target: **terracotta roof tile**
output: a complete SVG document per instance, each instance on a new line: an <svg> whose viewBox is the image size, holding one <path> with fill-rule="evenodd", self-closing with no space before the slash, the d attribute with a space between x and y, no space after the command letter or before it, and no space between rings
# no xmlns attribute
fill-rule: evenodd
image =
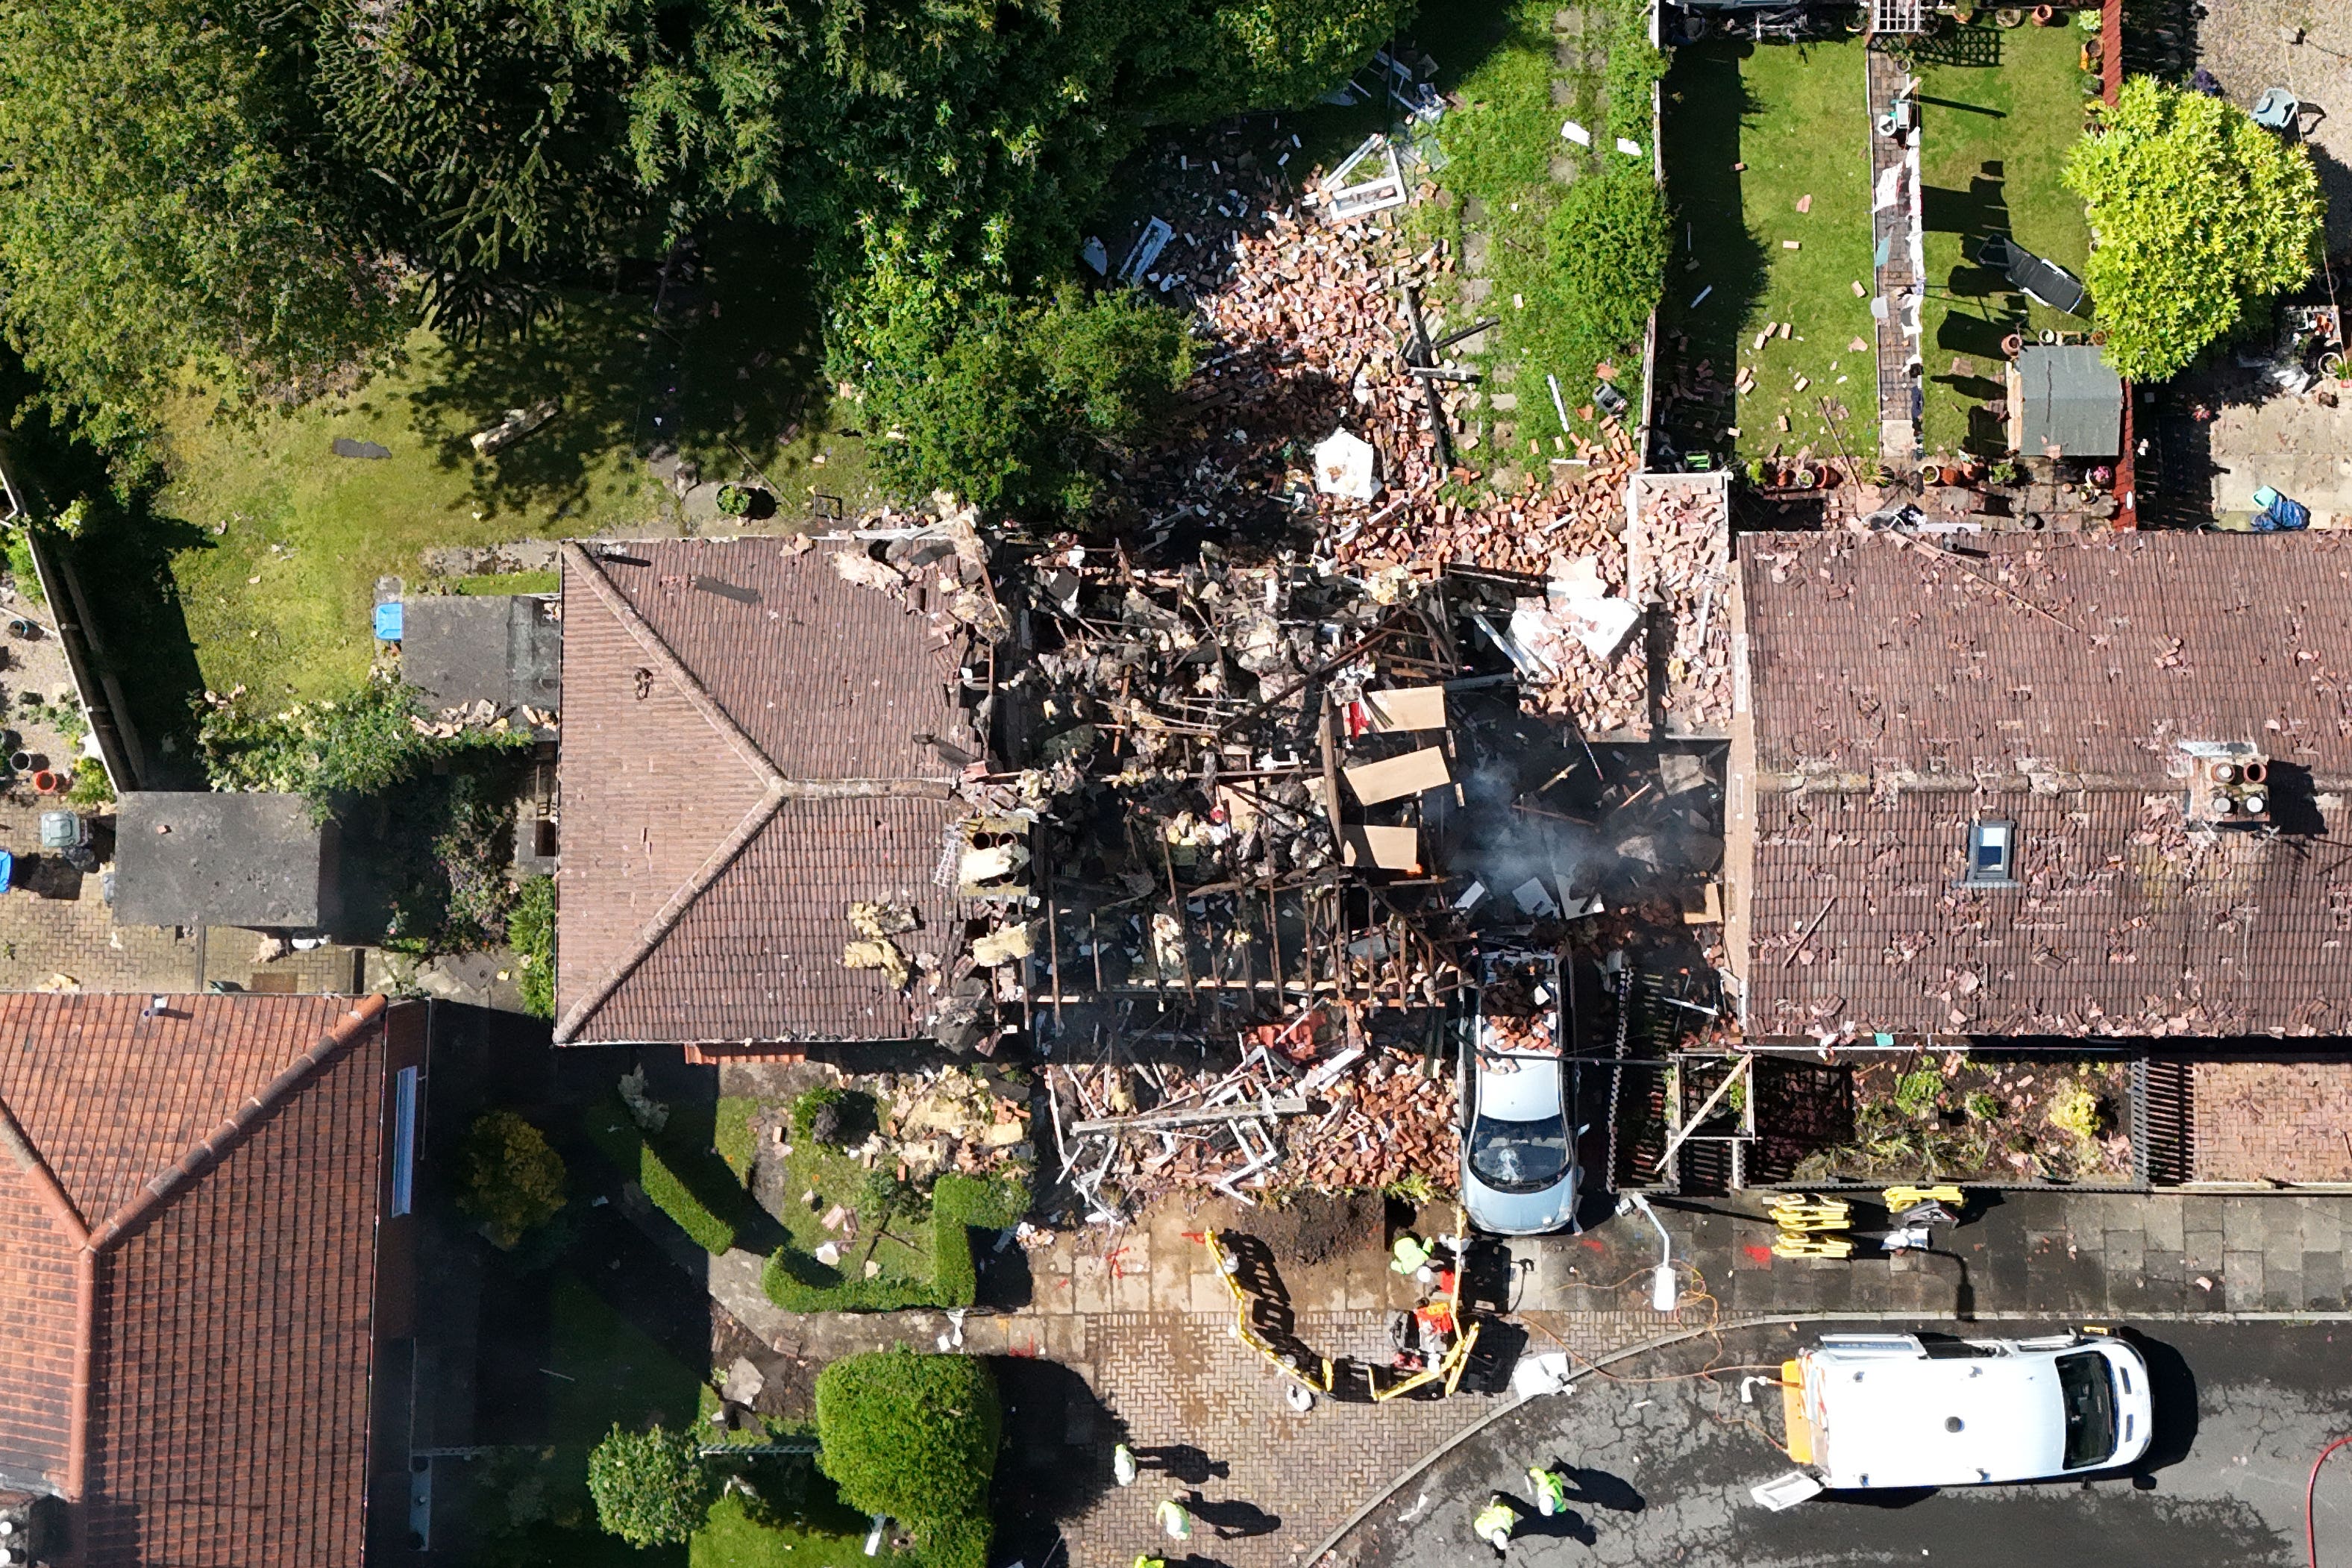
<svg viewBox="0 0 2352 1568"><path fill-rule="evenodd" d="M1748 902L1743 952L1748 1026L1766 1034L1897 1031L2052 1035L2303 1034L2352 1031L2352 876L2314 847L2344 837L2352 762L2352 549L2336 537L2148 534L1984 538L1981 557L1938 558L1852 535L1749 535L1740 557L1753 755L1750 863L1731 868ZM2272 756L2284 833L2190 836L2168 760L2176 739L2254 742ZM1957 888L1971 821L2017 822L2016 889Z"/></svg>
<svg viewBox="0 0 2352 1568"><path fill-rule="evenodd" d="M844 580L832 563L845 544L793 552L765 538L636 544L565 555L562 863L557 984L558 1039L584 1041L899 1038L919 1032L924 1006L895 993L878 973L841 969L848 901L887 895L916 906L924 926L909 951L944 952L963 912L931 879L944 830L961 813L944 798L961 761L984 752L958 696L960 641L915 585L905 602ZM811 791L850 790L851 800L803 799Z"/></svg>
<svg viewBox="0 0 2352 1568"><path fill-rule="evenodd" d="M26 1132L29 1156L54 1173L96 1233L92 1378L76 1528L86 1568L166 1562L247 1565L358 1563L363 1514L384 1038L381 1022L360 1027L313 1072L287 1078L331 1033L354 1026L350 999L237 995L167 997L162 1016L144 1018L145 996L0 996L0 1100ZM72 1486L77 1260L87 1256L18 1160L0 1155L0 1480L60 1491Z"/></svg>

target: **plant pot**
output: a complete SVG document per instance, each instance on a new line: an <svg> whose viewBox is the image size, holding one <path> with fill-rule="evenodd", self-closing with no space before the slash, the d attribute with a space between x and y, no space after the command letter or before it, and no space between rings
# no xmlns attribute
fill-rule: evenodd
<svg viewBox="0 0 2352 1568"><path fill-rule="evenodd" d="M2001 7L1995 12L1995 20L1999 26L2005 28L2013 28L2022 25L2025 19L2025 13L2021 9L2011 7Z"/></svg>
<svg viewBox="0 0 2352 1568"><path fill-rule="evenodd" d="M2013 360L2021 353L2023 346L2022 334L2011 333L2003 338L2001 349L2004 358Z"/></svg>
<svg viewBox="0 0 2352 1568"><path fill-rule="evenodd" d="M8 758L9 765L12 770L18 773L24 773L31 770L33 760L29 752L20 749L12 752Z"/></svg>
<svg viewBox="0 0 2352 1568"><path fill-rule="evenodd" d="M1955 487L1961 483L1962 470L1955 466L1942 466L1937 473L1942 484L1947 487Z"/></svg>
<svg viewBox="0 0 2352 1568"><path fill-rule="evenodd" d="M34 773L32 783L37 792L42 795L53 795L60 793L68 786L69 781L66 775L51 769L40 769Z"/></svg>
<svg viewBox="0 0 2352 1568"><path fill-rule="evenodd" d="M2035 26L2046 27L2054 24L2056 17L2056 12L2053 6L2047 5L2038 5L2032 9L2031 16Z"/></svg>
<svg viewBox="0 0 2352 1568"><path fill-rule="evenodd" d="M1794 470L1792 481L1795 488L1801 489L1811 489L1816 488L1818 481L1818 475L1811 467L1801 466Z"/></svg>

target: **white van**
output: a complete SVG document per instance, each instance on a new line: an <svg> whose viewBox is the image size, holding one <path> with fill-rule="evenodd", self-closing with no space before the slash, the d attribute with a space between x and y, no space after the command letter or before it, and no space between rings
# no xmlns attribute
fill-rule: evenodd
<svg viewBox="0 0 2352 1568"><path fill-rule="evenodd" d="M1830 1334L1781 1369L1790 1455L1830 1489L1918 1488L2036 1480L2115 1468L2137 1461L2149 1447L2152 1405L2146 1362L2133 1346L2111 1336L2072 1332L2023 1340L1926 1340L1911 1333Z"/></svg>

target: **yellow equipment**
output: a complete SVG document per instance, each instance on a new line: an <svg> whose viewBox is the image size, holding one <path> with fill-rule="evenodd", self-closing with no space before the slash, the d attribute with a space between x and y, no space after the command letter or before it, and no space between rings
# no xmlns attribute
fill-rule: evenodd
<svg viewBox="0 0 2352 1568"><path fill-rule="evenodd" d="M1964 1203L1964 1194L1958 1186L1945 1184L1923 1188L1907 1185L1897 1185L1884 1190L1881 1195L1890 1213L1897 1214L1924 1203L1934 1202L1955 1205Z"/></svg>
<svg viewBox="0 0 2352 1568"><path fill-rule="evenodd" d="M1851 1240L1821 1233L1851 1229L1851 1205L1843 1200L1793 1193L1775 1197L1767 1209L1778 1230L1771 1250L1775 1256L1846 1258L1854 1250Z"/></svg>
<svg viewBox="0 0 2352 1568"><path fill-rule="evenodd" d="M1320 1358L1318 1376L1294 1364L1292 1359L1276 1352L1250 1322L1250 1296L1238 1280L1239 1258L1221 1243L1215 1229L1188 1234L1202 1243L1234 1304L1234 1337L1258 1352L1283 1376L1315 1393L1328 1395L1333 1392L1333 1363L1328 1357ZM1384 1387L1374 1366L1363 1366L1370 1399L1380 1404L1441 1380L1447 1396L1454 1393L1481 1329L1475 1321L1457 1334L1445 1354L1435 1363ZM1450 1288L1443 1298L1454 1321L1459 1324L1461 1270L1458 1258ZM1467 1234L1466 1217L1457 1206L1455 1213L1455 1235Z"/></svg>

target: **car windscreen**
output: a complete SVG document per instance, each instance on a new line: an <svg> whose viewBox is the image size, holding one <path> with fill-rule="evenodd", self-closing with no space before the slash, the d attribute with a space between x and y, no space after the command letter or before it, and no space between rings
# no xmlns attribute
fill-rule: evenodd
<svg viewBox="0 0 2352 1568"><path fill-rule="evenodd" d="M2116 1411L2108 1360L2094 1351L2060 1356L2056 1364L2065 1424L2064 1465L2069 1470L2105 1462L2116 1450Z"/></svg>
<svg viewBox="0 0 2352 1568"><path fill-rule="evenodd" d="M1469 1164L1478 1180L1496 1191L1513 1193L1535 1192L1554 1184L1568 1172L1571 1157L1565 1114L1532 1121L1506 1121L1482 1116L1475 1123L1470 1142Z"/></svg>

